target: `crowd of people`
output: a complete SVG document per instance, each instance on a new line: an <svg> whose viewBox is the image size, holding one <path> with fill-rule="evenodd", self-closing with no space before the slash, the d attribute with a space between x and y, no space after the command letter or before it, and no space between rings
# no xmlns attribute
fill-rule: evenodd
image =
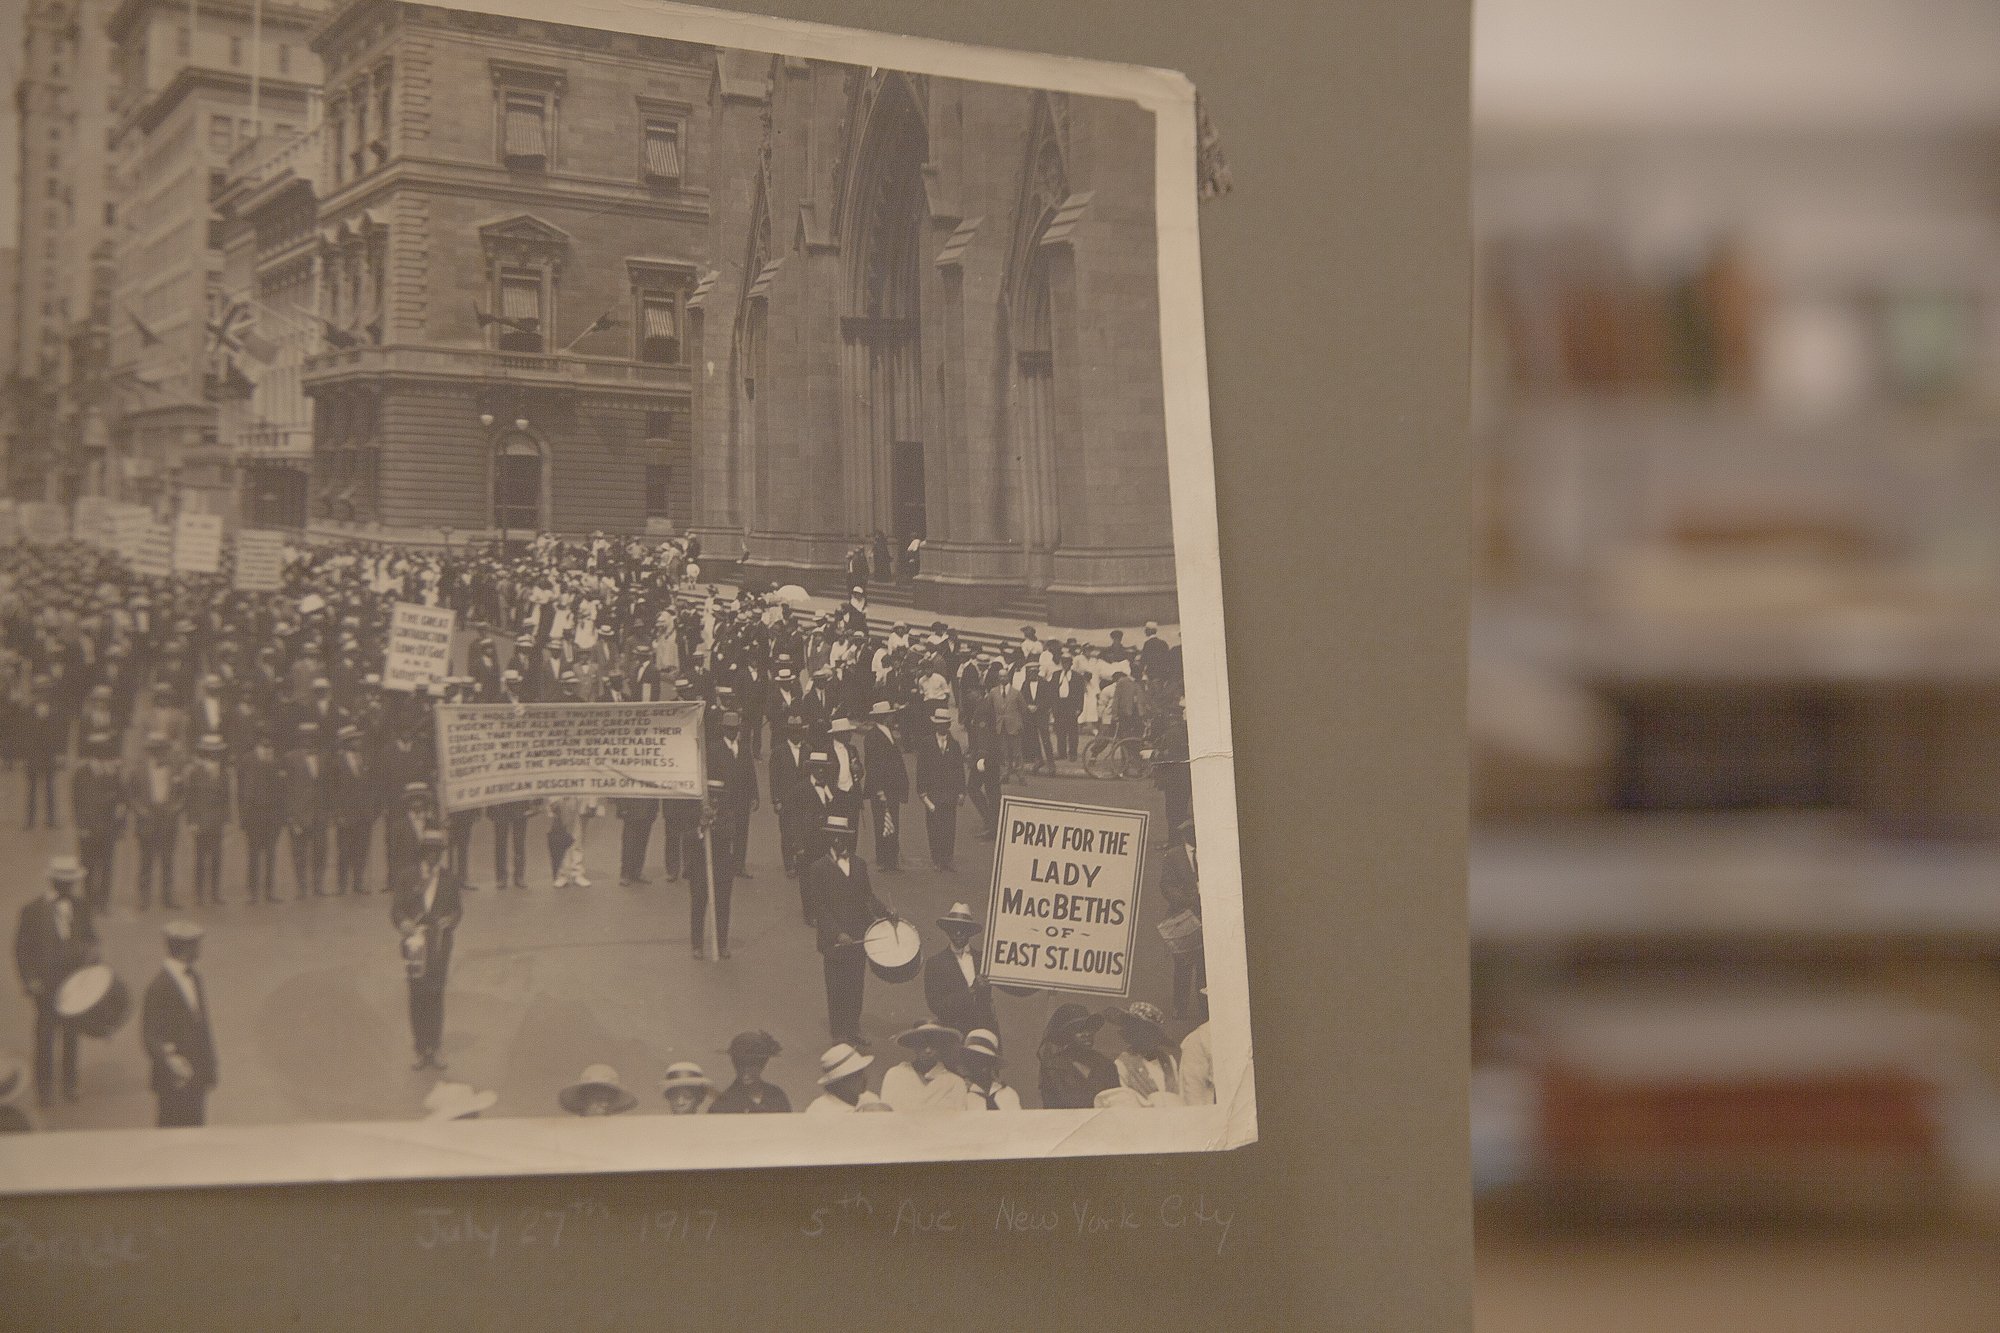
<svg viewBox="0 0 2000 1333"><path fill-rule="evenodd" d="M863 833L877 872L901 871L905 806L921 806L929 863L953 867L961 807L971 805L979 836L993 838L1003 782L1077 762L1081 737L1100 731L1144 743L1169 812L1168 905L1199 919L1179 649L1148 624L1138 644L1043 640L1032 625L1004 644L939 622L886 624L868 609L868 561L850 562L850 594L836 609L811 612L796 589L722 590L701 581L698 543L593 536L445 550L333 544L291 548L277 590L239 590L226 563L218 574L140 577L118 556L81 542L0 549L0 761L23 777L25 827L56 827L60 788L75 831L77 883L50 892L95 917L112 908L115 865L127 845L136 859L132 907L177 913L237 898L254 906L281 902L278 845L286 846L290 900L386 892L409 971L416 1068L436 1069L451 937L475 880L471 847L479 822L490 824L492 888L527 887L529 820L545 818L548 882L588 887L586 826L606 813L621 820L619 881L645 885L657 827L668 880L687 879L695 955L711 909L720 959L730 958L730 896L754 837L772 837L825 961L831 1069L861 1058L859 943L871 907ZM438 807L434 710L439 703L698 700L707 703L709 798L700 802L564 797L446 813ZM383 689L384 655L396 603L450 607L464 633L452 676L416 692ZM929 1088L942 1067L974 1098L998 1076L998 1025L945 999L936 1033L905 1038L950 1048L914 1075ZM1200 1017L1204 979L1197 950L1175 956L1174 1010L1182 1022ZM51 1066L64 1037L56 1021L37 1026L34 1083L41 1097L75 1090ZM1180 1080L1140 1054L1133 1080L1107 1083L1147 1097ZM975 990L968 946L949 930L951 974ZM1043 1102L1050 1104L1048 1050L1083 1023L1073 1018L1043 1042ZM757 834L751 815L769 804L771 832ZM183 899L178 844L192 844ZM1113 1026L1145 1032L1124 1010Z"/></svg>

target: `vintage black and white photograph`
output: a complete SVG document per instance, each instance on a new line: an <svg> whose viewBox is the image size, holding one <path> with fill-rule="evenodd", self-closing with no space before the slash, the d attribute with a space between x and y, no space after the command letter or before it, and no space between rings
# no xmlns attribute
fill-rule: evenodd
<svg viewBox="0 0 2000 1333"><path fill-rule="evenodd" d="M1209 1150L1257 1136L1195 223L1228 175L1179 75L701 11L519 0L21 0L5 217L0 580L0 861L17 984L0 992L0 1130L0 1190Z"/></svg>

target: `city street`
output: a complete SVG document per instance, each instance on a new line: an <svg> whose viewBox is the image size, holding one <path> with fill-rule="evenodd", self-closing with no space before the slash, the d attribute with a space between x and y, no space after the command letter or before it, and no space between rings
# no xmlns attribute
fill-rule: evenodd
<svg viewBox="0 0 2000 1333"><path fill-rule="evenodd" d="M657 1081L669 1061L694 1059L721 1085L731 1074L723 1049L734 1032L763 1027L785 1047L766 1075L800 1108L816 1093L817 1056L829 1043L821 968L812 931L802 924L798 889L779 863L776 820L767 803L752 819L748 879L735 882L730 961L691 959L686 884L665 881L660 825L655 823L645 886L618 885L619 820L609 814L592 820L587 839L590 888L550 889L542 817L529 824L529 888L494 890L490 825L482 816L473 835L472 881L450 973L443 1052L449 1073L412 1072L403 966L383 884L380 824L373 844L369 895L293 901L288 856L280 847L278 905L246 903L243 840L233 827L226 841L223 906L190 908L190 838L180 838L177 892L183 911L135 911L135 850L129 835L119 848L111 913L98 923L104 956L132 991L134 1016L109 1040L82 1040L80 1102L37 1112L44 1129L150 1127L154 1114L137 1014L139 997L161 963L161 926L178 914L208 928L202 958L222 1072L207 1111L211 1125L418 1119L424 1096L440 1076L499 1092L493 1116L561 1115L555 1093L593 1062L615 1066L645 1115L665 1112ZM878 897L921 928L926 956L945 943L932 920L960 899L983 917L990 888L993 843L979 841L977 814L961 808L956 871L930 871L919 804L905 806L904 873L874 875ZM1151 812L1132 995L1171 1010L1171 966L1155 927L1165 914L1154 886L1165 834L1160 793L1151 783L1054 776L1009 785L1007 791ZM21 832L22 778L0 773L0 855L12 870L3 893L10 932L24 902L41 891L48 856L74 850L64 774L63 827ZM1097 997L1048 992L1021 997L996 992L1009 1083L1036 1106L1036 1048L1049 1013L1066 998L1101 1006ZM893 986L868 977L863 1027L883 1069L898 1057L893 1035L926 1015L921 978ZM0 997L0 1048L32 1055L30 1006L16 983ZM872 836L860 848L872 864Z"/></svg>

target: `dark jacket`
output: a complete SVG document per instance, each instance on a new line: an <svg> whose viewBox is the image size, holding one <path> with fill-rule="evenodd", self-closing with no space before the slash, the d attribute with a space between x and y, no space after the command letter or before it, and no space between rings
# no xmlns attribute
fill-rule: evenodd
<svg viewBox="0 0 2000 1333"><path fill-rule="evenodd" d="M354 767L350 768L348 755L337 751L327 759L328 783L328 802L333 820L340 823L370 823L380 812L380 786L375 772L357 753L354 757Z"/></svg>
<svg viewBox="0 0 2000 1333"><path fill-rule="evenodd" d="M283 763L275 755L268 760L259 758L253 750L242 758L237 767L237 811L240 824L246 829L269 829L281 825L284 819L286 793Z"/></svg>
<svg viewBox="0 0 2000 1333"><path fill-rule="evenodd" d="M448 875L440 872L437 889L428 912L423 903L423 885L420 866L415 874L406 875L396 886L391 903L391 918L398 931L405 934L418 929L426 930L428 953L425 979L440 986L447 976L456 928L462 916L462 904L458 884Z"/></svg>
<svg viewBox="0 0 2000 1333"><path fill-rule="evenodd" d="M186 1086L174 1075L167 1056L177 1054L188 1060L194 1069L191 1085L210 1090L218 1083L219 1065L207 1013L193 1010L175 979L164 966L145 990L142 1005L141 1036L152 1066L151 1087L155 1093L176 1091ZM203 1010L209 1008L205 992Z"/></svg>
<svg viewBox="0 0 2000 1333"><path fill-rule="evenodd" d="M818 929L818 950L825 956L839 949L838 938L844 932L858 945L871 924L889 914L873 893L866 864L857 856L849 858L850 873L844 875L832 857L826 854L813 862L806 870L806 898L813 905Z"/></svg>
<svg viewBox="0 0 2000 1333"><path fill-rule="evenodd" d="M228 822L230 811L230 793L227 775L218 766L212 774L198 763L189 767L186 780L185 816L190 827L201 832L220 831Z"/></svg>
<svg viewBox="0 0 2000 1333"><path fill-rule="evenodd" d="M720 778L726 784L718 804L720 808L731 811L746 809L758 798L757 777L747 738L739 734L736 754L732 755L724 740L718 735L709 742L707 754L708 776L711 780Z"/></svg>
<svg viewBox="0 0 2000 1333"><path fill-rule="evenodd" d="M910 787L908 773L902 751L897 742L875 725L863 736L863 766L869 795L890 805L899 805L908 800Z"/></svg>
<svg viewBox="0 0 2000 1333"><path fill-rule="evenodd" d="M75 769L71 777L72 808L79 834L85 836L113 836L119 831L122 821L124 790L120 776L117 772L103 773L86 762Z"/></svg>
<svg viewBox="0 0 2000 1333"><path fill-rule="evenodd" d="M955 737L947 736L945 747L941 750L935 738L927 738L916 748L915 789L920 796L927 796L939 807L956 803L965 793L965 756Z"/></svg>
<svg viewBox="0 0 2000 1333"><path fill-rule="evenodd" d="M71 900L71 932L66 942L57 931L55 903L45 895L38 895L21 907L15 943L15 961L23 986L36 995L50 996L70 974L89 963L94 958L97 938L89 904L78 897Z"/></svg>
<svg viewBox="0 0 2000 1333"><path fill-rule="evenodd" d="M956 1029L963 1035L977 1028L983 1028L998 1034L998 1024L992 1001L991 986L982 970L976 970L976 981L968 987L952 949L948 946L925 959L924 986L927 1004L937 1021Z"/></svg>
<svg viewBox="0 0 2000 1333"><path fill-rule="evenodd" d="M307 826L327 823L330 809L328 763L324 755L314 754L313 759L317 766L316 775L309 765L307 751L295 749L286 754L283 760L283 782L285 815L288 823Z"/></svg>

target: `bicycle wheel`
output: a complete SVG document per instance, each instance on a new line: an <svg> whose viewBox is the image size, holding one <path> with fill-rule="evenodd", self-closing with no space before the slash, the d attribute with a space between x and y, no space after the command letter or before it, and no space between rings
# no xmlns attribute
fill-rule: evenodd
<svg viewBox="0 0 2000 1333"><path fill-rule="evenodd" d="M1128 740L1121 745L1119 751L1121 762L1122 776L1129 780L1137 780L1150 777L1153 770L1152 760L1141 752L1141 746L1134 742Z"/></svg>
<svg viewBox="0 0 2000 1333"><path fill-rule="evenodd" d="M1087 743L1082 752L1082 762L1087 775L1097 779L1110 779L1116 775L1117 765L1114 757L1115 739L1108 737L1097 737Z"/></svg>

